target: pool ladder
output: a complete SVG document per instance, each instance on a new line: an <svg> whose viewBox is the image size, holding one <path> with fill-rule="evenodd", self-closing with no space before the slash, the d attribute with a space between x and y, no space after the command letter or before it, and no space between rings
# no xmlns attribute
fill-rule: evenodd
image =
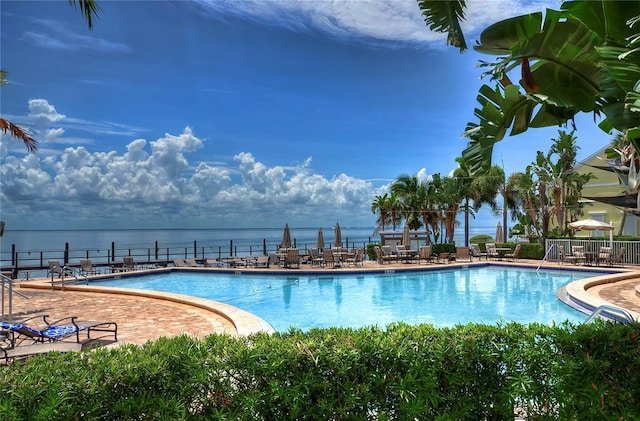
<svg viewBox="0 0 640 421"><path fill-rule="evenodd" d="M620 308L608 305L601 305L593 311L591 315L585 323L589 323L593 321L598 317L607 319L616 322L627 324L637 322L634 318L627 310Z"/></svg>

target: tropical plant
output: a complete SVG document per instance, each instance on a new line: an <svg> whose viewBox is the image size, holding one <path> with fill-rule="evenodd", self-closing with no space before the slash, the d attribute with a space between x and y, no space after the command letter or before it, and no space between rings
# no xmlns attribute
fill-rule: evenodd
<svg viewBox="0 0 640 421"><path fill-rule="evenodd" d="M37 151L37 141L25 130L5 119L0 116L0 129L4 135L8 132L11 136L23 141L28 151L33 152ZM93 29L93 19L98 16L98 13L100 9L95 0L69 0L69 3L73 6L79 8L84 18L88 22L89 29ZM7 72L3 70L0 70L0 87L8 84L7 76Z"/></svg>
<svg viewBox="0 0 640 421"><path fill-rule="evenodd" d="M479 107L474 112L479 121L468 124L464 135L471 139L462 154L474 172L491 165L493 145L503 139L510 129L510 135L517 135L529 129L571 123L578 113L587 112L605 116L598 126L609 133L614 129L626 135L637 152L640 148L640 74L639 35L634 27L640 19L640 2L575 0L562 3L559 11L547 9L545 16L542 11L497 22L483 31L475 50L484 54L500 56L494 63L481 62L481 66L489 69L482 76L491 76L496 86L482 85L478 97ZM435 0L423 0L417 2L430 30L448 33L454 39L464 39L459 27L467 4L463 1L443 2ZM509 73L520 69L520 85L512 84ZM449 42L459 47L466 44Z"/></svg>
<svg viewBox="0 0 640 421"><path fill-rule="evenodd" d="M392 193L397 197L401 216L410 229L415 230L421 227L422 223L419 218L420 214L420 205L419 200L425 193L425 191L428 187L426 182L419 180L417 175L410 176L405 174L398 177L392 184L390 188Z"/></svg>
<svg viewBox="0 0 640 421"><path fill-rule="evenodd" d="M378 213L379 215L376 221L376 228L373 234L377 234L381 231L384 231L387 224L393 224L393 220L395 213L395 209L397 209L397 197L393 194L386 193L382 195L376 195L374 201L371 206L372 213Z"/></svg>

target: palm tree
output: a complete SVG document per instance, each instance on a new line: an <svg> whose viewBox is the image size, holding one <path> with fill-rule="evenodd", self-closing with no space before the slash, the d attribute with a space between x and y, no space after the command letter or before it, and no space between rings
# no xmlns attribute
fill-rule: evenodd
<svg viewBox="0 0 640 421"><path fill-rule="evenodd" d="M392 193L396 195L402 216L408 226L412 229L418 229L422 224L419 220L420 208L419 199L423 194L422 190L426 188L423 182L420 181L416 175L410 176L405 174L398 177L392 184L390 188Z"/></svg>
<svg viewBox="0 0 640 421"><path fill-rule="evenodd" d="M22 140L29 152L33 152L37 151L37 141L29 135L27 131L5 119L0 116L0 129L3 134L10 133L10 135L18 139ZM93 29L93 18L98 16L98 13L100 9L95 0L69 0L71 5L79 8L84 18L88 22L89 29ZM0 70L0 87L8 84L8 80L6 78L7 72L3 70Z"/></svg>
<svg viewBox="0 0 640 421"><path fill-rule="evenodd" d="M384 231L385 227L387 223L391 222L391 209L395 206L393 198L387 193L381 195L376 195L375 199L371 206L371 210L373 214L379 213L379 216L376 221L376 228L373 234L377 234L381 231Z"/></svg>

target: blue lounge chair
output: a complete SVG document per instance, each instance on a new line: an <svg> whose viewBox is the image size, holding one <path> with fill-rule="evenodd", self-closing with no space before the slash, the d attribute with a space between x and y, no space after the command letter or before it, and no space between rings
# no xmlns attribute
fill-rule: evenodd
<svg viewBox="0 0 640 421"><path fill-rule="evenodd" d="M75 322L76 317L69 317L57 320L53 322L48 322L48 315L41 316L46 326L42 329L31 326L26 323L40 316L29 318L17 323L0 322L0 329L10 332L12 336L12 342L15 346L17 340L19 342L29 339L36 343L49 342L58 341L74 335L76 336L76 342L80 342L79 335L81 328Z"/></svg>

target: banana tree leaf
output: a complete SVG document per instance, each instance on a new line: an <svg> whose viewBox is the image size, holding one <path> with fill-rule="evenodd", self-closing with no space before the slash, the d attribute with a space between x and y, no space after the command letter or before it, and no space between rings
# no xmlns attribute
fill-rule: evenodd
<svg viewBox="0 0 640 421"><path fill-rule="evenodd" d="M594 1L574 0L565 2L560 6L575 19L579 20L593 32L598 34L601 39L606 40L608 44L615 43L620 45L624 45L627 38L634 32L629 25L622 24L640 15L640 2L636 1Z"/></svg>
<svg viewBox="0 0 640 421"><path fill-rule="evenodd" d="M539 34L542 26L542 13L539 12L504 20L490 26L483 31L480 36L480 44L475 46L473 50L486 54L498 55L509 54L513 46L521 42L524 39L532 38L534 34Z"/></svg>
<svg viewBox="0 0 640 421"><path fill-rule="evenodd" d="M468 48L459 22L465 17L463 12L466 5L464 0L449 1L431 0L419 0L418 4L424 18L426 24L430 30L436 32L447 33L447 44L452 45L460 49L462 53Z"/></svg>

